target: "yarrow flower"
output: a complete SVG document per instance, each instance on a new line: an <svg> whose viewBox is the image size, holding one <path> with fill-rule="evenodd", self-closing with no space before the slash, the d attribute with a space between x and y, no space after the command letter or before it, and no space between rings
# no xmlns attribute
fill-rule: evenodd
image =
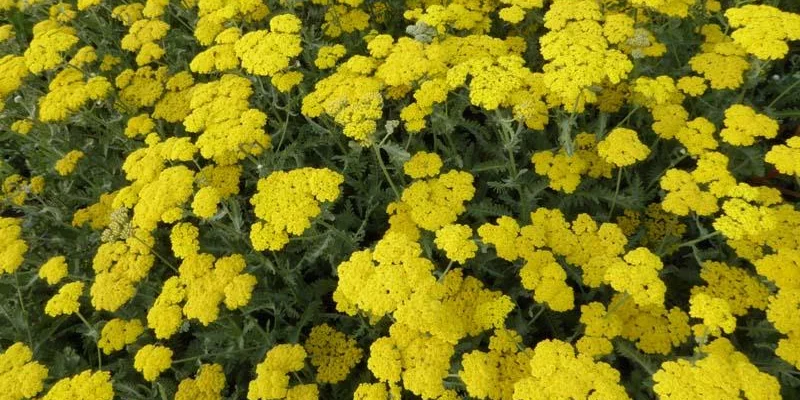
<svg viewBox="0 0 800 400"><path fill-rule="evenodd" d="M620 374L608 364L594 361L591 357L583 354L576 354L571 344L556 340L546 340L538 343L533 352L530 363L530 375L521 379L515 383L513 398L521 400L531 400L539 398L583 398L594 397L612 399L628 399L624 388L619 384Z"/></svg>
<svg viewBox="0 0 800 400"><path fill-rule="evenodd" d="M84 284L83 282L73 282L65 285L60 288L57 294L52 297L47 303L45 307L45 313L50 316L55 317L61 315L70 315L77 312L80 306L79 299L83 292Z"/></svg>
<svg viewBox="0 0 800 400"><path fill-rule="evenodd" d="M116 351L122 350L126 345L134 343L139 336L144 332L144 327L141 321L137 319L127 321L119 318L115 318L105 324L101 332L100 338L98 341L98 347L102 349L105 354L110 354Z"/></svg>
<svg viewBox="0 0 800 400"><path fill-rule="evenodd" d="M55 170L62 176L66 176L70 174L74 171L79 160L84 157L84 152L77 150L72 150L66 154L60 159L56 162L55 166Z"/></svg>
<svg viewBox="0 0 800 400"><path fill-rule="evenodd" d="M436 154L422 151L416 153L407 161L403 165L403 167L405 174L415 179L425 178L438 175L443 165L441 158Z"/></svg>
<svg viewBox="0 0 800 400"><path fill-rule="evenodd" d="M54 285L66 276L68 272L68 268L65 256L56 256L47 260L39 269L39 277L46 280L49 285Z"/></svg>
<svg viewBox="0 0 800 400"><path fill-rule="evenodd" d="M627 253L622 260L618 260L609 266L605 275L605 281L618 291L630 294L638 305L642 306L663 304L666 291L666 286L659 277L659 272L663 267L661 259L643 246Z"/></svg>
<svg viewBox="0 0 800 400"><path fill-rule="evenodd" d="M597 145L597 152L605 161L620 167L628 166L645 159L650 154L650 149L639 141L638 135L635 131L624 128L615 128L602 140Z"/></svg>
<svg viewBox="0 0 800 400"><path fill-rule="evenodd" d="M474 257L478 248L472 239L472 230L468 225L455 224L451 224L443 227L436 231L436 237L434 241L437 247L445 252L448 258L461 264Z"/></svg>
<svg viewBox="0 0 800 400"><path fill-rule="evenodd" d="M222 399L221 393L225 386L226 381L223 367L219 364L202 364L199 368L198 372L195 378L187 378L181 381L175 396L175 400L194 400L198 399L207 400L213 400Z"/></svg>
<svg viewBox="0 0 800 400"><path fill-rule="evenodd" d="M800 165L797 161L800 156L800 137L794 137L787 139L785 145L774 145L766 154L764 160L769 163L775 165L775 168L782 173L796 176L800 176Z"/></svg>
<svg viewBox="0 0 800 400"><path fill-rule="evenodd" d="M725 128L720 131L720 135L725 142L738 146L748 146L754 144L756 137L762 137L766 139L771 139L777 136L779 127L777 122L765 115L757 113L751 108L747 106L739 104L734 104L725 111Z"/></svg>
<svg viewBox="0 0 800 400"><path fill-rule="evenodd" d="M328 169L301 168L290 171L276 171L258 182L258 192L249 200L254 206L255 215L259 220L252 225L250 236L253 246L257 250L281 250L289 241L289 235L298 236L311 226L311 219L321 214L320 202L333 202L340 194L339 186L344 180L342 175Z"/></svg>
<svg viewBox="0 0 800 400"><path fill-rule="evenodd" d="M747 356L736 351L733 345L726 338L719 338L708 344L697 349L707 356L693 361L680 359L663 363L660 369L652 376L655 383L653 390L659 397L667 399L690 398L695 398L707 396L720 397L727 397L729 393L737 393L747 399L780 399L780 385L775 377L761 371L748 360Z"/></svg>
<svg viewBox="0 0 800 400"><path fill-rule="evenodd" d="M150 381L155 381L162 372L171 367L173 351L167 347L156 345L152 345L148 344L137 351L134 360L134 367L137 371L141 372L145 380Z"/></svg>
<svg viewBox="0 0 800 400"><path fill-rule="evenodd" d="M79 374L59 380L50 389L41 399L44 400L64 400L68 399L93 400L112 400L115 396L111 379L111 374L107 371L97 371L85 370Z"/></svg>
<svg viewBox="0 0 800 400"><path fill-rule="evenodd" d="M0 356L0 386L3 390L3 397L10 399L17 399L32 398L42 391L44 386L44 381L48 375L48 368L38 362L32 360L33 354L30 348L23 343L17 342L5 349Z"/></svg>
<svg viewBox="0 0 800 400"><path fill-rule="evenodd" d="M311 364L317 368L316 380L321 383L337 383L343 381L351 369L361 360L363 352L358 348L354 339L348 337L327 324L323 324L313 327L303 346L310 357Z"/></svg>
<svg viewBox="0 0 800 400"><path fill-rule="evenodd" d="M259 400L289 398L289 393L293 388L289 388L289 374L303 369L307 355L302 345L281 344L274 347L268 351L263 362L259 363L256 368L256 378L250 382L247 395L248 400Z"/></svg>

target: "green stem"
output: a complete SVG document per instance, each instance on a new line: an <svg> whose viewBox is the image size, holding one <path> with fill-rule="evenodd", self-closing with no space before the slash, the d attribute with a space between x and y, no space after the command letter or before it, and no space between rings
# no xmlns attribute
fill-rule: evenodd
<svg viewBox="0 0 800 400"><path fill-rule="evenodd" d="M664 174L669 170L673 168L679 163L689 156L689 154L687 153L681 156L670 164L666 169L647 185L645 191L649 191L652 187L654 185L659 182L659 181Z"/></svg>
<svg viewBox="0 0 800 400"><path fill-rule="evenodd" d="M179 273L179 270L173 265L164 257L157 252L150 246L145 242L139 238L135 236L135 234L130 237L132 237L137 240L148 248L151 252L153 254L163 262L176 273Z"/></svg>
<svg viewBox="0 0 800 400"><path fill-rule="evenodd" d="M609 212L608 219L610 221L613 215L616 206L618 194L620 189L622 174L624 168L620 167L618 171L618 175L617 176L615 192L612 201L611 207Z"/></svg>
<svg viewBox="0 0 800 400"><path fill-rule="evenodd" d="M776 103L784 96L797 86L800 85L800 79L797 79L793 84L789 86L782 92L769 103L766 108L772 108L775 103Z"/></svg>
<svg viewBox="0 0 800 400"><path fill-rule="evenodd" d="M253 351L262 348L261 346L255 346L238 350L221 352L204 354L192 357L185 358L176 360L171 363L175 364L198 360L205 357L214 357L222 355Z"/></svg>
<svg viewBox="0 0 800 400"><path fill-rule="evenodd" d="M628 121L633 114L641 107L639 106L635 106L619 123L615 125L615 129L619 127Z"/></svg>
<svg viewBox="0 0 800 400"><path fill-rule="evenodd" d="M622 295L621 299L612 307L608 308L608 309L606 313L606 318L612 313L614 312L627 302L629 300L631 296L628 292L623 292Z"/></svg>
<svg viewBox="0 0 800 400"><path fill-rule="evenodd" d="M98 363L98 370L102 369L102 358L101 351L98 344L99 336L97 331L95 327L89 323L89 322L79 311L74 312L82 322L90 330L95 341L97 351Z"/></svg>
<svg viewBox="0 0 800 400"><path fill-rule="evenodd" d="M445 270L441 275L438 280L440 282L450 270L454 262L451 260L448 264Z"/></svg>
<svg viewBox="0 0 800 400"><path fill-rule="evenodd" d="M15 282L15 286L20 304L22 310L25 317L26 332L28 340L28 344L30 348L33 348L33 344L31 331L29 323L30 318L25 306L20 288L18 276L17 272L15 270L14 274Z"/></svg>
<svg viewBox="0 0 800 400"><path fill-rule="evenodd" d="M380 154L380 151L378 147L373 145L372 148L373 150L379 165L385 177L389 184L397 199L400 199L400 193L393 182L384 163Z"/></svg>
<svg viewBox="0 0 800 400"><path fill-rule="evenodd" d="M701 236L693 240L682 243L677 247L687 247L703 241L716 236L721 235L721 231L714 231L714 232Z"/></svg>

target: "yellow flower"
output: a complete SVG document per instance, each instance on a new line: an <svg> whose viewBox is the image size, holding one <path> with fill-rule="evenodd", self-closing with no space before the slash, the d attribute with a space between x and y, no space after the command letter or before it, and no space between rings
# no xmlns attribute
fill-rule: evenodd
<svg viewBox="0 0 800 400"><path fill-rule="evenodd" d="M320 202L332 202L340 195L339 185L343 182L343 176L329 169L300 168L290 171L277 171L258 182L258 191L249 201L255 208L255 214L260 220L252 225L250 236L253 246L257 250L280 250L289 242L289 235L298 236L311 226L311 219L319 215L321 211Z"/></svg>
<svg viewBox="0 0 800 400"><path fill-rule="evenodd" d="M430 153L422 151L416 153L407 161L403 164L403 168L406 175L416 179L430 177L438 175L443 164L441 158L435 153Z"/></svg>
<svg viewBox="0 0 800 400"><path fill-rule="evenodd" d="M401 200L410 207L410 216L418 226L424 229L434 231L455 221L459 215L466 211L464 203L472 199L475 193L473 182L474 178L469 172L452 170L433 178L416 180L402 192Z"/></svg>
<svg viewBox="0 0 800 400"><path fill-rule="evenodd" d="M201 133L195 144L204 158L213 160L219 165L225 166L234 164L250 155L259 155L270 147L270 136L263 130L267 117L265 113L249 107L248 99L253 94L250 79L226 73L219 80L195 85L191 91L190 107L191 112L183 121L186 130L195 133Z"/></svg>
<svg viewBox="0 0 800 400"><path fill-rule="evenodd" d="M765 310L767 306L770 292L767 286L756 277L751 275L743 268L731 266L719 262L707 261L701 266L700 277L708 284L704 286L696 286L692 288L692 294L699 293L705 293L711 297L726 299L733 315L742 316L746 314L749 308Z"/></svg>
<svg viewBox="0 0 800 400"><path fill-rule="evenodd" d="M732 333L736 327L736 318L732 313L729 303L723 299L710 296L704 293L694 293L690 299L690 315L695 318L703 319L703 324L706 329L707 335L719 336L721 332Z"/></svg>
<svg viewBox="0 0 800 400"><path fill-rule="evenodd" d="M256 378L249 383L247 398L249 400L260 400L285 398L289 389L289 373L300 371L304 366L307 354L301 345L281 344L270 349L267 353L264 361L257 365L256 370Z"/></svg>
<svg viewBox="0 0 800 400"><path fill-rule="evenodd" d="M663 267L660 258L644 247L640 247L627 253L622 260L616 260L609 266L605 274L604 281L610 284L615 290L630 294L639 306L663 305L666 286L659 277L659 272Z"/></svg>
<svg viewBox="0 0 800 400"><path fill-rule="evenodd" d="M51 298L47 303L45 307L45 313L50 316L55 317L61 315L70 315L77 312L80 306L79 299L82 294L84 286L84 282L73 282L65 285L60 288L58 293Z"/></svg>
<svg viewBox="0 0 800 400"><path fill-rule="evenodd" d="M513 262L519 257L516 246L516 241L519 234L520 228L519 224L513 218L506 216L498 218L495 225L488 223L484 224L478 228L477 232L484 243L494 245L498 257Z"/></svg>
<svg viewBox="0 0 800 400"><path fill-rule="evenodd" d="M512 24L516 24L522 21L525 17L525 10L515 5L514 6L503 8L499 11L498 16L503 20Z"/></svg>
<svg viewBox="0 0 800 400"><path fill-rule="evenodd" d="M11 124L11 130L19 134L23 135L27 135L32 129L34 125L33 121L29 119L21 119L23 120L18 120Z"/></svg>
<svg viewBox="0 0 800 400"><path fill-rule="evenodd" d="M49 285L53 285L57 283L62 279L68 275L68 268L65 256L56 256L47 260L39 269L39 277L46 280Z"/></svg>
<svg viewBox="0 0 800 400"><path fill-rule="evenodd" d="M222 399L221 393L225 386L226 380L222 366L218 364L202 364L195 378L187 378L181 381L175 396L175 400L218 400Z"/></svg>
<svg viewBox="0 0 800 400"><path fill-rule="evenodd" d="M74 170L78 161L84 157L84 152L77 150L72 150L56 162L55 166L55 170L62 176L66 176L72 173Z"/></svg>
<svg viewBox="0 0 800 400"><path fill-rule="evenodd" d="M29 347L19 341L8 347L0 356L0 385L3 389L3 396L8 399L17 399L32 398L42 391L44 385L44 381L47 377L48 373L48 368L32 359L33 354Z"/></svg>
<svg viewBox="0 0 800 400"><path fill-rule="evenodd" d="M3 24L5 25L0 25L0 42L3 42L12 38L15 34L12 24Z"/></svg>
<svg viewBox="0 0 800 400"><path fill-rule="evenodd" d="M436 237L434 241L437 247L445 252L448 258L461 264L474 257L478 247L472 239L472 230L468 225L452 224L443 227L436 231Z"/></svg>
<svg viewBox="0 0 800 400"><path fill-rule="evenodd" d="M290 14L284 14L273 17L269 23L270 28L273 32L286 33L291 34L300 32L301 26L301 20L294 15Z"/></svg>
<svg viewBox="0 0 800 400"><path fill-rule="evenodd" d="M316 58L314 62L319 69L329 69L334 67L339 59L346 54L346 48L340 44L325 46L320 47Z"/></svg>
<svg viewBox="0 0 800 400"><path fill-rule="evenodd" d="M134 343L139 336L144 332L144 327L141 321L137 319L127 321L119 318L115 318L105 324L102 330L98 343L98 347L102 349L105 354L110 354L116 351L122 350L126 345Z"/></svg>
<svg viewBox="0 0 800 400"><path fill-rule="evenodd" d="M93 400L112 400L115 396L111 380L111 374L107 371L96 371L86 370L74 376L62 379L55 383L46 394L40 399L45 400L57 400L78 399L87 398L88 395Z"/></svg>
<svg viewBox="0 0 800 400"><path fill-rule="evenodd" d="M221 199L219 194L214 187L207 186L200 189L196 192L191 206L194 214L201 219L208 219L214 216L217 212L218 205Z"/></svg>
<svg viewBox="0 0 800 400"><path fill-rule="evenodd" d="M338 331L326 324L313 327L304 345L304 347L311 359L311 364L317 368L316 380L321 383L337 383L343 381L349 372L362 358L362 350L358 348L355 340Z"/></svg>
<svg viewBox="0 0 800 400"><path fill-rule="evenodd" d="M197 254L200 248L198 239L199 233L198 228L190 223L178 223L172 227L170 237L173 251L176 257L181 258L185 258L193 254Z"/></svg>
<svg viewBox="0 0 800 400"><path fill-rule="evenodd" d="M650 149L639 141L638 135L635 131L624 128L615 128L601 141L597 145L598 154L606 161L620 167L628 166L645 159L650 153Z"/></svg>
<svg viewBox="0 0 800 400"><path fill-rule="evenodd" d="M241 37L234 46L236 56L241 60L242 67L250 74L264 76L271 76L288 68L291 60L302 52L301 39L297 33L285 33L277 31L270 32L261 30L249 32ZM287 18L275 17L285 22L276 23L280 27L291 28L294 24L289 20L297 18L288 14Z"/></svg>
<svg viewBox="0 0 800 400"><path fill-rule="evenodd" d="M173 351L167 347L156 345L147 345L138 350L134 358L134 367L137 371L141 372L145 380L150 381L155 381L162 372L171 367Z"/></svg>
<svg viewBox="0 0 800 400"><path fill-rule="evenodd" d="M787 42L800 39L800 31L797 27L800 23L800 15L782 11L777 8L767 5L748 4L741 7L726 9L725 14L731 28L738 28L731 35L734 42L740 45L749 53L763 60L777 60L783 58L787 53L789 49Z"/></svg>
<svg viewBox="0 0 800 400"><path fill-rule="evenodd" d="M653 376L655 383L653 390L661 398L668 399L689 398L728 398L731 393L736 393L745 398L752 399L781 400L780 385L776 378L760 370L750 362L747 356L736 351L728 339L719 338L711 343L696 350L706 355L694 361L683 359L664 362Z"/></svg>
<svg viewBox="0 0 800 400"><path fill-rule="evenodd" d="M725 128L720 131L720 135L725 142L738 146L748 146L754 144L756 137L762 137L767 139L771 139L777 136L779 128L778 122L765 115L757 113L751 108L740 104L736 104L729 107L725 112Z"/></svg>
<svg viewBox="0 0 800 400"><path fill-rule="evenodd" d="M303 76L302 72L296 71L291 71L289 72L279 72L272 76L271 83L281 92L285 93L289 92L292 88L298 85L302 82Z"/></svg>
<svg viewBox="0 0 800 400"><path fill-rule="evenodd" d="M764 160L769 163L775 165L775 168L782 173L796 176L800 176L800 163L797 162L800 156L800 137L793 137L786 140L786 145L774 145L766 154Z"/></svg>
<svg viewBox="0 0 800 400"><path fill-rule="evenodd" d="M704 78L695 76L684 76L679 79L677 83L677 87L683 92L690 96L696 97L701 95L707 90L707 86Z"/></svg>
<svg viewBox="0 0 800 400"><path fill-rule="evenodd" d="M710 151L718 148L718 144L713 134L716 130L715 125L704 117L699 117L687 122L685 126L678 130L675 137L686 149L689 154L694 156L698 156Z"/></svg>
<svg viewBox="0 0 800 400"><path fill-rule="evenodd" d="M530 400L542 398L588 398L593 397L607 399L628 399L625 389L619 384L620 376L619 372L606 363L596 362L591 357L584 354L576 353L571 344L557 340L544 340L537 344L530 362L530 375L521 379L515 383L513 398L520 400Z"/></svg>
<svg viewBox="0 0 800 400"><path fill-rule="evenodd" d="M37 74L54 68L63 61L63 54L73 47L79 40L74 29L68 26L64 26L53 20L46 19L33 26L33 38L25 51L24 56L25 63L32 74Z"/></svg>

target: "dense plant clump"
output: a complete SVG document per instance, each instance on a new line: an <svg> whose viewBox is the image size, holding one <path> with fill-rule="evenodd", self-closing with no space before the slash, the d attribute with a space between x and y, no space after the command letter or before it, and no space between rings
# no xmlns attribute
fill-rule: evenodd
<svg viewBox="0 0 800 400"><path fill-rule="evenodd" d="M800 34L800 2L785 0L64 0L0 0L0 399L22 399L362 399L781 399L800 399Z"/></svg>

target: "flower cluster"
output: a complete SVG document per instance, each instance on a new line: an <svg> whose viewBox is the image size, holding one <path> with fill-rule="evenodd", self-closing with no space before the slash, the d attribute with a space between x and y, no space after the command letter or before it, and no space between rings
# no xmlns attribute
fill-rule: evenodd
<svg viewBox="0 0 800 400"><path fill-rule="evenodd" d="M343 176L329 169L302 168L289 171L276 171L258 182L258 192L250 198L250 202L254 207L255 216L260 220L252 225L250 236L253 246L257 250L281 250L289 241L289 235L299 236L311 226L311 219L316 217L321 213L320 202L333 202L339 197L340 191L339 186L344 180Z"/></svg>
<svg viewBox="0 0 800 400"><path fill-rule="evenodd" d="M0 388L2 388L4 396L10 399L15 399L32 398L44 389L44 381L48 375L48 368L38 362L32 360L33 353L29 347L22 343L15 343L2 351L4 352L0 356Z"/></svg>
<svg viewBox="0 0 800 400"><path fill-rule="evenodd" d="M316 398L316 396L308 397L300 397L308 390L305 385L296 385L290 388L289 384L290 378L288 374L302 370L307 354L303 347L299 345L282 344L274 347L267 352L264 361L256 366L256 378L250 383L247 395L248 400L259 400L293 398ZM311 385L314 393L316 392L316 385Z"/></svg>

